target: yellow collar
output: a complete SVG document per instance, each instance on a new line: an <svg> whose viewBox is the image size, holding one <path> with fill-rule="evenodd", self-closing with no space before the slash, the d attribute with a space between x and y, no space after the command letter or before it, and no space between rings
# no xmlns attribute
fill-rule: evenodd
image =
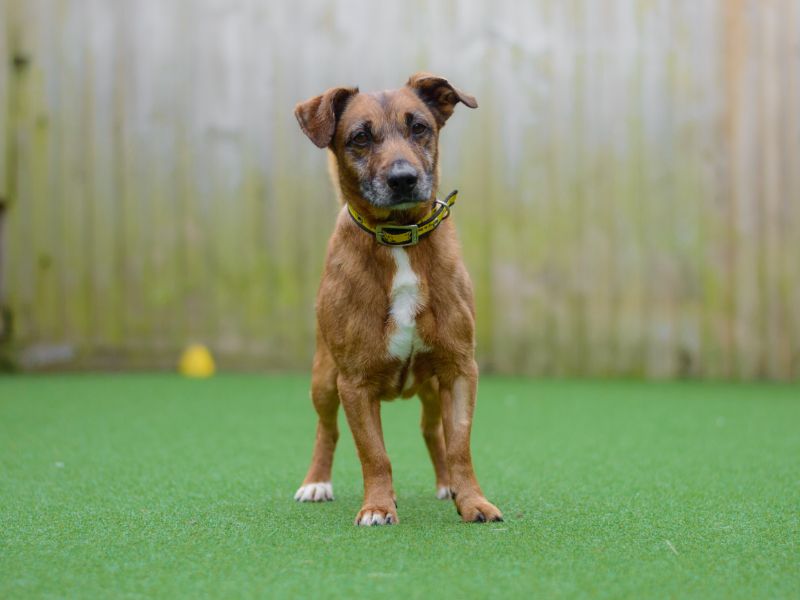
<svg viewBox="0 0 800 600"><path fill-rule="evenodd" d="M458 190L454 190L443 201L435 200L433 208L422 220L415 224L409 225L399 225L386 223L380 224L373 228L367 222L351 205L347 204L348 212L357 225L365 231L374 235L378 243L388 246L412 246L417 244L419 240L434 231L450 214L450 210L456 200Z"/></svg>

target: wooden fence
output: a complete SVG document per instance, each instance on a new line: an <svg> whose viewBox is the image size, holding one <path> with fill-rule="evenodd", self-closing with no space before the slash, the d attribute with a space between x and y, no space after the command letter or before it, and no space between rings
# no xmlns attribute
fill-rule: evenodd
<svg viewBox="0 0 800 600"><path fill-rule="evenodd" d="M462 190L455 216L477 292L479 360L488 372L563 375L796 379L800 373L800 4L795 0L517 0L427 2L206 0L0 0L0 200L6 207L0 228L2 301L13 330L9 348L22 366L138 368L173 365L180 348L193 339L209 343L226 367L307 369L313 346L313 302L328 233L338 209L325 174L326 157L301 134L291 113L294 103L335 84L358 84L364 89L397 87L416 69L441 73L480 100L479 111L458 110L443 132L443 188Z"/></svg>

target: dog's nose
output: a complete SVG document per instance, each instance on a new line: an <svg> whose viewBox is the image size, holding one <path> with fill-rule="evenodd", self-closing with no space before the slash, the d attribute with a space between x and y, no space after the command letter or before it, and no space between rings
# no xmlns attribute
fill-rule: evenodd
<svg viewBox="0 0 800 600"><path fill-rule="evenodd" d="M387 183L392 190L399 193L409 193L416 185L418 178L416 170L409 162L402 160L392 164L387 179Z"/></svg>

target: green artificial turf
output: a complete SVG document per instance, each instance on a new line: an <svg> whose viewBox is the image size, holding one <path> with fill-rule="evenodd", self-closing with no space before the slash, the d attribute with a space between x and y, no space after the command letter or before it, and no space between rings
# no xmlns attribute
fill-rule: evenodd
<svg viewBox="0 0 800 600"><path fill-rule="evenodd" d="M436 501L432 471L418 428L419 402L403 401L383 405L386 442L393 465L401 525L358 529L351 524L362 500L360 470L345 419L334 469L335 503L299 504L291 499L307 468L315 424L305 377L228 375L200 382L167 375L76 375L0 378L0 598L51 597L438 597L783 598L800 597L800 387L792 385L541 381L489 378L482 379L473 438L475 465L485 493L505 512L505 523L461 524L451 502Z"/></svg>

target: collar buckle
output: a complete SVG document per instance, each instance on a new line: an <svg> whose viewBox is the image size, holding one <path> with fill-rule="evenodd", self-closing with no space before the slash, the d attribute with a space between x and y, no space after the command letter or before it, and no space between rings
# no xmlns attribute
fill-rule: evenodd
<svg viewBox="0 0 800 600"><path fill-rule="evenodd" d="M457 192L453 192L447 197L445 201L440 200L437 198L435 199L434 204L435 205L441 206L444 214L440 219L443 220L449 217L451 212L451 207L455 200L453 199L451 203L451 199Z"/></svg>
<svg viewBox="0 0 800 600"><path fill-rule="evenodd" d="M383 245L397 247L403 247L416 245L419 240L419 228L417 224L407 225L390 225L380 224L375 227L375 236L377 241ZM402 233L394 233L390 230L396 230L400 232L410 232L409 240L404 242L397 242L386 239L384 235L402 235Z"/></svg>

